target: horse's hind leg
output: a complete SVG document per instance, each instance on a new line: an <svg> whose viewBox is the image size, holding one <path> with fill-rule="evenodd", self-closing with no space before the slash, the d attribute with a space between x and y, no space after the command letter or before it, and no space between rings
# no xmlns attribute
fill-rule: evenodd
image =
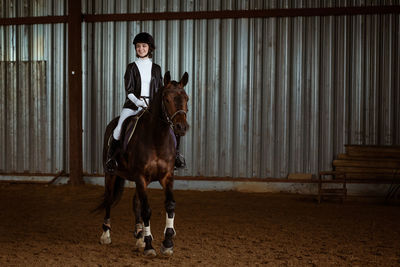
<svg viewBox="0 0 400 267"><path fill-rule="evenodd" d="M133 200L133 210L135 217L135 226L134 235L137 240L136 241L136 247L140 249L142 249L145 247L144 238L143 227L143 223L141 219L141 210L139 197L137 192L136 191Z"/></svg>
<svg viewBox="0 0 400 267"><path fill-rule="evenodd" d="M173 195L172 189L173 187L173 183L171 179L167 179L167 181L165 187L165 194L166 200L165 198L166 220L166 225L164 231L164 240L162 243L161 249L161 253L166 256L171 256L173 253L173 238L176 234L174 227L175 205L175 201Z"/></svg>
<svg viewBox="0 0 400 267"><path fill-rule="evenodd" d="M144 184L140 183L136 183L136 192L138 195L140 202L141 212L141 216L143 220L144 228L143 232L145 245L143 255L152 257L156 256L156 253L152 245L153 236L151 235L150 225L151 209L149 205L147 196L146 191L146 187Z"/></svg>

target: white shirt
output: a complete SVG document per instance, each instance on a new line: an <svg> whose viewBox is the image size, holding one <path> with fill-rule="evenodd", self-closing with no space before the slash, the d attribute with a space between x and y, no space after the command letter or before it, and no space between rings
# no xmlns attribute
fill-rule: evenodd
<svg viewBox="0 0 400 267"><path fill-rule="evenodd" d="M150 87L151 77L152 61L148 58L138 58L135 62L139 70L141 79L141 96L149 97L150 95Z"/></svg>

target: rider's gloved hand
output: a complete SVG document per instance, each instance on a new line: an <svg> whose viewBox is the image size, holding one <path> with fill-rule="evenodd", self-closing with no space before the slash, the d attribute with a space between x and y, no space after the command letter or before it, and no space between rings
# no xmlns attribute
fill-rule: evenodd
<svg viewBox="0 0 400 267"><path fill-rule="evenodd" d="M128 98L138 107L142 108L146 108L147 106L146 102L142 99L135 98L137 97L132 93L130 93L129 95L128 93Z"/></svg>
<svg viewBox="0 0 400 267"><path fill-rule="evenodd" d="M134 104L139 107L146 108L147 106L146 102L142 99L139 99L137 103Z"/></svg>

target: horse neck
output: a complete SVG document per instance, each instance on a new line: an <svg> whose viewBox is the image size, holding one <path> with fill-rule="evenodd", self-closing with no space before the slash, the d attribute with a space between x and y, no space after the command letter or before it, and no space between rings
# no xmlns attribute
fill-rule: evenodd
<svg viewBox="0 0 400 267"><path fill-rule="evenodd" d="M158 140L163 139L159 137L161 137L169 135L169 129L170 129L169 125L164 118L164 116L161 105L161 99L160 95L156 96L153 103L152 102L152 107L150 110L150 117L148 121L148 129L156 136Z"/></svg>
<svg viewBox="0 0 400 267"><path fill-rule="evenodd" d="M162 114L152 114L151 119L148 121L150 122L149 126L149 130L155 134L155 136L164 136L168 134L169 134L169 130L170 128L166 121L162 119Z"/></svg>

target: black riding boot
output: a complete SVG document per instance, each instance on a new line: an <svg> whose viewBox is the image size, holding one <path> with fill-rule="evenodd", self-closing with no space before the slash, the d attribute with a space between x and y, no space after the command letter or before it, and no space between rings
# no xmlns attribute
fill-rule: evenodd
<svg viewBox="0 0 400 267"><path fill-rule="evenodd" d="M176 150L175 167L175 169L184 168L186 167L186 164L185 159L179 152L180 136L176 136L177 145Z"/></svg>
<svg viewBox="0 0 400 267"><path fill-rule="evenodd" d="M107 153L107 158L105 166L107 172L114 172L118 165L116 158L118 150L117 148L118 148L119 141L115 139L111 136L110 139L111 142L110 142Z"/></svg>
<svg viewBox="0 0 400 267"><path fill-rule="evenodd" d="M185 158L179 153L179 151L176 152L175 164L175 168L177 169L181 168L185 168L186 166Z"/></svg>

